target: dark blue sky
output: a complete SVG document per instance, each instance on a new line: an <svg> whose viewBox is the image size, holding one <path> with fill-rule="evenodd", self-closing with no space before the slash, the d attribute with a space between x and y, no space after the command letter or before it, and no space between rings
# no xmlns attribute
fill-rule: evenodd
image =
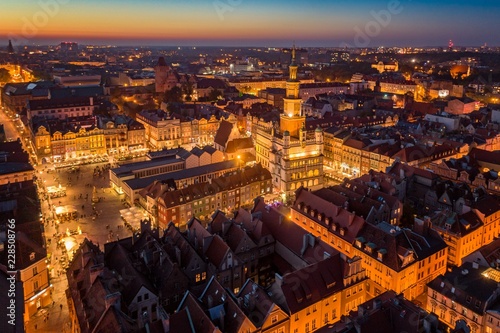
<svg viewBox="0 0 500 333"><path fill-rule="evenodd" d="M278 46L289 45L295 40L300 46L328 46L333 47L342 45L361 46L445 46L451 38L456 45L500 45L500 1L483 1L443 0L439 1L419 0L359 0L206 0L46 0L42 1L26 0L3 0L0 15L0 37L16 39L30 43L48 41L73 40L86 43L138 44L145 45L226 45L249 46ZM53 3L48 7L43 7L39 3Z"/></svg>

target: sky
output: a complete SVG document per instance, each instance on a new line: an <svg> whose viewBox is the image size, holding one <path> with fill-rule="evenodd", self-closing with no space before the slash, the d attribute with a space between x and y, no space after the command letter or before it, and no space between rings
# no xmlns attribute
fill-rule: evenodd
<svg viewBox="0 0 500 333"><path fill-rule="evenodd" d="M350 46L354 47L379 46L446 46L451 38L456 46L500 45L499 27L500 1L427 0L231 0L3 0L0 15L0 39L11 39L15 45L57 43L61 41L74 41L85 44L184 46L289 46L293 42L302 47L322 46L327 47Z"/></svg>

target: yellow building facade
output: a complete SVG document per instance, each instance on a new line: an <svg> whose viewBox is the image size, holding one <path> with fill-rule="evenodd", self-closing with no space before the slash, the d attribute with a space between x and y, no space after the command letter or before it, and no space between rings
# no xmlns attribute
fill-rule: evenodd
<svg viewBox="0 0 500 333"><path fill-rule="evenodd" d="M284 112L280 117L279 131L271 124L259 119L255 119L252 128L252 136L256 151L256 161L260 163L270 171L273 178L273 185L276 191L280 192L283 200L288 200L294 196L294 191L302 186L314 189L323 188L323 131L319 128L312 132L305 129L306 118L301 112L301 106L302 100L299 95L300 82L297 78L298 67L295 61L295 51L292 51L292 60L289 79L286 83L286 98L284 98Z"/></svg>
<svg viewBox="0 0 500 333"><path fill-rule="evenodd" d="M373 283L367 291L371 295L375 296L387 290L393 290L397 293L404 293L405 297L411 300L424 292L426 284L437 276L446 272L448 249L445 242L440 238L436 239L434 244L430 242L424 243L417 246L411 241L407 243L406 239L410 236L420 239L423 237L408 230L404 230L384 223L375 226L366 222L360 217L340 207L335 206L316 196L311 192L303 189L298 192L295 203L291 209L291 220L314 235L321 238L334 248L349 257L360 257L362 261L362 266L366 271L366 275ZM378 237L376 241L371 241L367 235ZM398 254L390 252L392 247L398 250ZM429 233L430 225L425 228ZM424 252L423 247L427 247Z"/></svg>

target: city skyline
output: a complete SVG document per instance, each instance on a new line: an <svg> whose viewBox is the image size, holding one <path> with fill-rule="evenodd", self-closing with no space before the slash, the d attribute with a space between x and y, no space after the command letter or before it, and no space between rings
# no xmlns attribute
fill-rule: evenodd
<svg viewBox="0 0 500 333"><path fill-rule="evenodd" d="M437 4L430 1L393 0L387 1L365 1L351 2L342 0L333 2L318 0L305 3L301 1L276 1L269 3L260 0L252 1L221 0L209 1L148 0L138 3L131 1L108 1L104 3L91 0L85 2L73 0L16 1L8 0L0 16L1 22L0 35L4 39L12 39L16 45L57 43L66 39L85 44L99 44L157 46L288 46L295 41L299 46L308 47L320 46L331 47L349 46L354 47L397 46L446 46L450 39L460 46L500 45L500 37L490 33L500 8L500 4L483 1L473 4L468 1L454 1L444 0Z"/></svg>

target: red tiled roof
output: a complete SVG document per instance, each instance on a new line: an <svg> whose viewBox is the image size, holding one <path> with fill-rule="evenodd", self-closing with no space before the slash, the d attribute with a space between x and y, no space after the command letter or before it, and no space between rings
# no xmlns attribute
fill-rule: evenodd
<svg viewBox="0 0 500 333"><path fill-rule="evenodd" d="M340 228L344 228L345 233L342 237L348 242L352 243L365 223L364 219L320 197L313 192L309 192L308 190L301 188L296 193L296 199L292 209L314 220L325 227L331 232L338 234L340 234ZM331 221L328 226L325 221L321 221L321 222L309 215L299 208L299 204L310 207L311 210L315 210L319 213L321 213L332 220ZM338 226L337 231L333 231L334 224Z"/></svg>
<svg viewBox="0 0 500 333"><path fill-rule="evenodd" d="M227 121L223 120L222 120L216 134L214 138L214 142L224 147L226 147L229 137L233 128L233 124Z"/></svg>
<svg viewBox="0 0 500 333"><path fill-rule="evenodd" d="M342 260L339 253L333 256L309 266L291 273L287 274L283 277L283 281L281 288L286 301L286 305L290 313L296 313L314 304L343 289L342 264Z"/></svg>

